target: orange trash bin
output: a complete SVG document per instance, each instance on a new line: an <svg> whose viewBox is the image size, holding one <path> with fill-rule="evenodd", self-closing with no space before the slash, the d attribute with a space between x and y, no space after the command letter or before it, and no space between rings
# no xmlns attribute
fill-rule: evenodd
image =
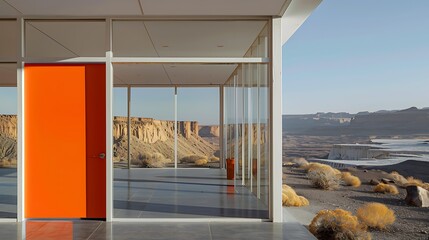
<svg viewBox="0 0 429 240"><path fill-rule="evenodd" d="M233 180L234 178L234 158L228 158L230 159L226 159L227 169L227 179L229 180Z"/></svg>

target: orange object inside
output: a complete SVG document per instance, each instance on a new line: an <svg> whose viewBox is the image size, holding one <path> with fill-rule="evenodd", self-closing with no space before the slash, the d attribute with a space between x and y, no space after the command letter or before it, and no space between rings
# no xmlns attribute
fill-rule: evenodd
<svg viewBox="0 0 429 240"><path fill-rule="evenodd" d="M86 154L95 151L105 153L105 65L25 65L25 72L25 172L25 218L72 218L105 217L105 159L95 159L103 162L95 167L91 164L92 160ZM87 114L88 110L93 110L98 107L104 110L97 110L96 114L100 114L95 119L95 114ZM95 200L87 198L94 195L102 195ZM94 208L97 214L88 210ZM94 134L100 134L98 138L94 138ZM94 182L99 185L94 188ZM87 190L91 190L91 194L88 194Z"/></svg>

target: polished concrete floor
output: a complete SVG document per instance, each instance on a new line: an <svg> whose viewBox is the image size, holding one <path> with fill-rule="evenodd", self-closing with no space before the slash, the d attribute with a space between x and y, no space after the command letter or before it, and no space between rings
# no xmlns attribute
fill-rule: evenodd
<svg viewBox="0 0 429 240"><path fill-rule="evenodd" d="M101 240L108 239L171 239L184 240L200 239L215 240L215 239L254 240L285 239L298 240L316 239L301 225L296 223L110 223L95 221L55 221L51 222L35 221L28 221L22 224L14 223L0 223L0 239L25 239L29 240L72 239L97 239Z"/></svg>
<svg viewBox="0 0 429 240"><path fill-rule="evenodd" d="M238 185L234 187L234 180L226 180L226 175L225 170L217 169L114 169L114 218L218 218L222 217L235 218L253 218L268 219L268 206L260 200L245 187Z"/></svg>
<svg viewBox="0 0 429 240"><path fill-rule="evenodd" d="M16 168L0 168L0 218L16 218L17 214L17 175Z"/></svg>

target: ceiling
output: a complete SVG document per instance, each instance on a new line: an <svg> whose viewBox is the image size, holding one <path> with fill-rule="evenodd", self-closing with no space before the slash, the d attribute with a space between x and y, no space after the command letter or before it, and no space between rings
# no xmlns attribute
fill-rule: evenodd
<svg viewBox="0 0 429 240"><path fill-rule="evenodd" d="M114 85L217 85L225 83L229 78L237 67L237 64L114 64Z"/></svg>
<svg viewBox="0 0 429 240"><path fill-rule="evenodd" d="M0 63L0 86L16 86L17 78L17 72L16 67L17 67L15 63Z"/></svg>
<svg viewBox="0 0 429 240"><path fill-rule="evenodd" d="M23 16L89 16L93 17L100 16L198 16L206 15L219 16L281 16L286 0L125 0L34 0L0 0L0 17Z"/></svg>
<svg viewBox="0 0 429 240"><path fill-rule="evenodd" d="M268 23L265 21L115 21L113 24L113 52L114 56L130 56L153 57L243 57L264 27Z"/></svg>

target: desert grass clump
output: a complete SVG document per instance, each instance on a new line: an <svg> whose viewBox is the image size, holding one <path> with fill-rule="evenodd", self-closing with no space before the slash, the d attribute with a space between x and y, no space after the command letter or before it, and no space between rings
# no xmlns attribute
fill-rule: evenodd
<svg viewBox="0 0 429 240"><path fill-rule="evenodd" d="M305 166L309 164L307 160L304 158L295 158L291 160L291 164L292 163L297 166L300 167L301 167Z"/></svg>
<svg viewBox="0 0 429 240"><path fill-rule="evenodd" d="M388 193L394 195L398 194L399 193L397 188L396 187L396 186L389 184L380 183L374 187L373 191L379 193Z"/></svg>
<svg viewBox="0 0 429 240"><path fill-rule="evenodd" d="M196 160L194 164L197 166L203 166L207 164L208 162L208 160L206 159L199 159L197 160Z"/></svg>
<svg viewBox="0 0 429 240"><path fill-rule="evenodd" d="M358 187L361 186L361 182L359 178L355 176L354 176L349 172L343 172L341 177L344 183L348 186Z"/></svg>
<svg viewBox="0 0 429 240"><path fill-rule="evenodd" d="M298 207L305 206L309 205L309 202L305 197L297 195L297 193L289 186L285 184L282 187L282 200L283 206L289 206Z"/></svg>
<svg viewBox="0 0 429 240"><path fill-rule="evenodd" d="M393 179L396 185L401 186L399 187L404 187L408 184L408 180L396 171L392 171L389 175L389 177Z"/></svg>
<svg viewBox="0 0 429 240"><path fill-rule="evenodd" d="M366 230L366 226L358 221L358 217L353 216L351 212L340 209L334 210L323 210L319 211L312 221L309 227L310 232L319 239L336 239L359 240L370 240L371 236Z"/></svg>
<svg viewBox="0 0 429 240"><path fill-rule="evenodd" d="M394 223L396 218L393 210L389 209L386 205L379 203L368 203L361 207L357 211L357 216L359 220L367 226L371 228L379 229L383 230L388 226Z"/></svg>
<svg viewBox="0 0 429 240"><path fill-rule="evenodd" d="M308 178L314 187L325 190L334 190L338 188L340 183L341 177L334 169L328 166L330 168L322 167L314 168L309 170L308 175L307 173Z"/></svg>
<svg viewBox="0 0 429 240"><path fill-rule="evenodd" d="M166 166L166 164L170 162L170 160L166 158L165 157L163 154L159 153L156 153L152 154L151 158L147 159L146 160L144 163L148 168L162 168Z"/></svg>
<svg viewBox="0 0 429 240"><path fill-rule="evenodd" d="M191 155L183 157L180 161L182 163L191 163L196 164L194 163L198 160L204 159L205 160L209 159L205 156L195 155Z"/></svg>
<svg viewBox="0 0 429 240"><path fill-rule="evenodd" d="M330 166L326 164L318 163L310 163L306 165L303 165L301 168L305 169L308 172L320 169L325 170L333 171L335 174L340 175L341 175L341 171Z"/></svg>

